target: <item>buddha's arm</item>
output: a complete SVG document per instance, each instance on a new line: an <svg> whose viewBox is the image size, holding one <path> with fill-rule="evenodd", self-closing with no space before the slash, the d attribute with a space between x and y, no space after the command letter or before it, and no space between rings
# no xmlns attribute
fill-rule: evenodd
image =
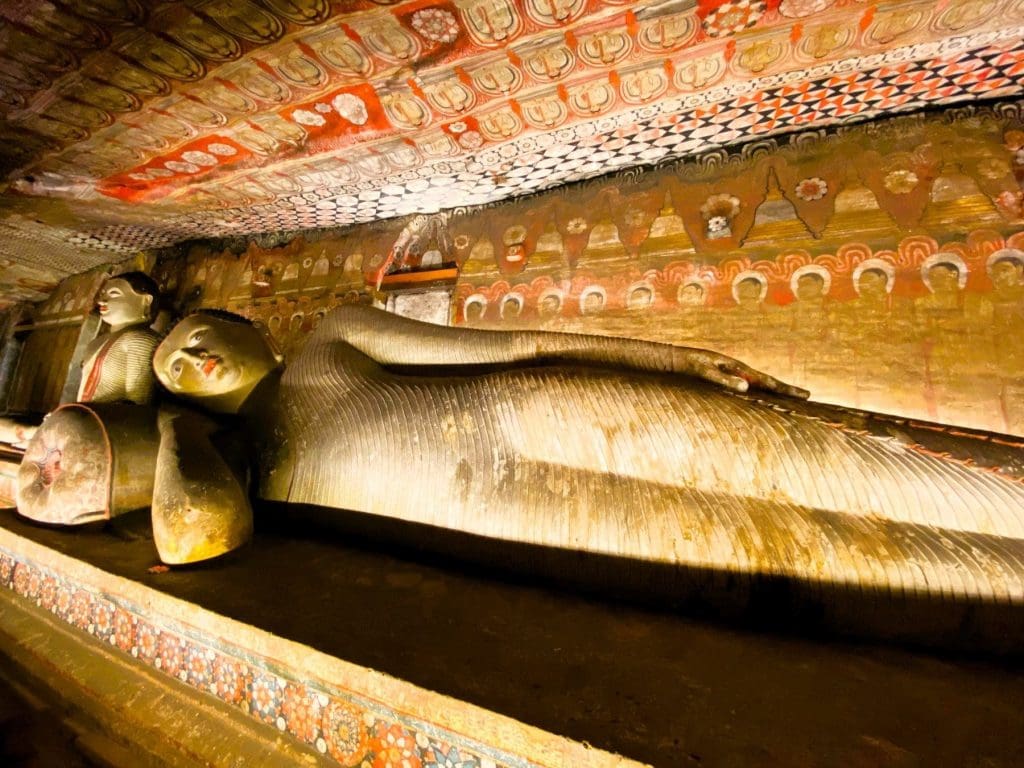
<svg viewBox="0 0 1024 768"><path fill-rule="evenodd" d="M207 419L194 413L185 412L177 414L161 414L160 429L161 439L156 468L152 512L154 538L161 560L171 564L195 562L211 558L235 549L248 541L252 532L252 511L244 484L210 439L217 426Z"/></svg>
<svg viewBox="0 0 1024 768"><path fill-rule="evenodd" d="M706 350L624 338L532 331L500 331L444 327L421 322L362 306L350 305L336 309L343 340L384 365L472 365L507 364L550 360L605 365L641 371L678 373L698 377L738 391L745 391L751 386L802 398L809 396L805 390L785 384L730 357Z"/></svg>

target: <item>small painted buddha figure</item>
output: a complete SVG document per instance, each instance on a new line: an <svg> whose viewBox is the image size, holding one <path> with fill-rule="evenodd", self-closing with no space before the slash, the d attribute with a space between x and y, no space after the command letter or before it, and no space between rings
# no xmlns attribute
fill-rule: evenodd
<svg viewBox="0 0 1024 768"><path fill-rule="evenodd" d="M129 272L108 279L97 296L96 305L102 320L110 326L110 332L96 338L86 350L82 367L82 377L77 399L80 402L105 402L128 401L138 404L147 404L154 398L155 382L151 364L153 353L159 341L159 336L150 326L155 313L158 289L154 281L142 272Z"/></svg>

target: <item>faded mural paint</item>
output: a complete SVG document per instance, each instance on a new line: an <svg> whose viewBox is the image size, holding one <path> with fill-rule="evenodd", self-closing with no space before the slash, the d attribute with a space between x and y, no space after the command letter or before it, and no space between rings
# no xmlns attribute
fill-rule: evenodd
<svg viewBox="0 0 1024 768"><path fill-rule="evenodd" d="M707 149L921 109L1024 95L1024 0L906 0L881 6L856 0L703 0L669 3L658 0L328 0L161 2L108 0L85 3L7 3L0 10L5 32L0 60L0 167L8 183L0 193L0 303L42 300L62 278L137 252L193 239L343 226L447 208L488 204L621 168L691 156Z"/></svg>

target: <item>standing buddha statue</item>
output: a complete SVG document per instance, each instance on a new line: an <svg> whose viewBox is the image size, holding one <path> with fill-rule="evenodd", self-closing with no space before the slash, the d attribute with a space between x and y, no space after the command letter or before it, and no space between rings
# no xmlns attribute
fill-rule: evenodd
<svg viewBox="0 0 1024 768"><path fill-rule="evenodd" d="M18 471L17 506L22 513L44 522L52 522L61 509L76 508L75 524L108 518L147 505L152 494L152 471L156 453L151 436L156 430L156 411L147 407L153 399L156 387L151 361L160 338L150 326L155 313L158 288L153 280L142 272L130 272L107 279L96 298L97 310L111 331L96 338L86 347L77 402L63 405L51 412L40 427L21 430L27 446ZM119 429L107 430L106 423L119 423Z"/></svg>
<svg viewBox="0 0 1024 768"><path fill-rule="evenodd" d="M110 327L110 333L98 337L87 347L82 364L82 376L77 402L106 402L127 401L142 405L147 404L153 399L155 384L151 363L153 353L159 341L159 336L150 326L155 313L158 290L154 281L142 272L129 272L110 278L98 293L96 303L100 316Z"/></svg>

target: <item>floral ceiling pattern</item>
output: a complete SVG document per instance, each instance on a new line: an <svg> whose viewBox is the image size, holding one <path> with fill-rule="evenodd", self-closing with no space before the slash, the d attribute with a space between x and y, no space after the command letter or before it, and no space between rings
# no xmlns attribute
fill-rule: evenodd
<svg viewBox="0 0 1024 768"><path fill-rule="evenodd" d="M0 3L0 164L6 178L0 225L0 300L40 299L60 277L149 248L193 238L341 226L394 216L485 204L629 166L658 163L751 138L945 104L1024 93L1024 0L639 0L174 0L21 0Z"/></svg>

